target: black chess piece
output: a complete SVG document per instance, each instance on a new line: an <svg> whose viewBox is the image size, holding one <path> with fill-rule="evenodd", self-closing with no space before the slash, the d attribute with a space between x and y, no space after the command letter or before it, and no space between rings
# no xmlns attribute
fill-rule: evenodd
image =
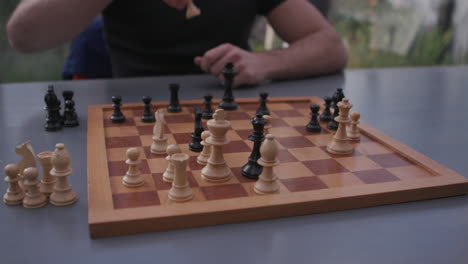
<svg viewBox="0 0 468 264"><path fill-rule="evenodd" d="M335 97L334 95L333 100L333 108L334 110L332 118L327 125L327 128L331 130L337 130L338 128L339 123L336 121L335 120L336 116L337 118L339 114L339 109L337 105L340 101L339 97Z"/></svg>
<svg viewBox="0 0 468 264"><path fill-rule="evenodd" d="M261 112L264 115L270 115L270 112L266 104L268 100L267 101L268 95L269 94L265 92L261 92L263 93L260 93L260 105L258 109L257 108L257 112Z"/></svg>
<svg viewBox="0 0 468 264"><path fill-rule="evenodd" d="M155 116L153 112L152 111L152 107L151 102L152 98L149 96L144 96L143 95L142 100L144 104L144 110L143 114L141 118L141 121L145 123L150 123L155 122Z"/></svg>
<svg viewBox="0 0 468 264"><path fill-rule="evenodd" d="M220 108L228 111L232 111L237 109L238 108L238 104L234 101L234 98L232 89L234 78L237 73L233 68L235 68L234 67L233 63L229 62L228 62L222 72L225 80L224 84L225 88L224 95L222 100L219 105Z"/></svg>
<svg viewBox="0 0 468 264"><path fill-rule="evenodd" d="M73 91L69 90L65 90L67 91L63 91L62 95L63 95L65 101L64 106L64 113L63 118L65 127L74 127L79 126L78 116L77 115L75 109L75 103L73 99L73 95L74 95Z"/></svg>
<svg viewBox="0 0 468 264"><path fill-rule="evenodd" d="M318 118L319 114L320 106L316 104L314 104L310 107L311 111L311 119L309 123L307 124L306 129L307 131L316 133L321 132L321 127L319 121L318 123Z"/></svg>
<svg viewBox="0 0 468 264"><path fill-rule="evenodd" d="M204 96L204 103L205 108L202 114L202 118L207 120L212 119L213 115L213 111L212 106L213 102L212 101L213 96L209 94Z"/></svg>
<svg viewBox="0 0 468 264"><path fill-rule="evenodd" d="M321 115L320 116L320 121L328 122L329 121L332 119L332 114L330 110L330 108L332 104L332 98L328 96L327 95L324 99L325 103L325 105L324 103L325 108Z"/></svg>
<svg viewBox="0 0 468 264"><path fill-rule="evenodd" d="M45 126L46 131L57 131L62 129L63 125L63 121L62 117L60 113L60 106L61 102L60 101L57 97L54 91L54 88L51 84L48 88L47 94L45 95L44 100L46 104L45 110L47 111L46 122Z"/></svg>
<svg viewBox="0 0 468 264"><path fill-rule="evenodd" d="M199 107L195 107L194 111L195 115L194 127L194 131L192 134L192 140L189 144L189 147L190 151L197 152L201 152L203 149L203 145L201 145L201 141L202 141L201 135L204 130L202 120L202 112L200 108Z"/></svg>
<svg viewBox="0 0 468 264"><path fill-rule="evenodd" d="M182 109L179 102L178 93L180 88L179 84L175 83L169 85L170 95L171 93L170 99L170 103L167 108L168 112L173 113L177 113L182 111Z"/></svg>
<svg viewBox="0 0 468 264"><path fill-rule="evenodd" d="M125 122L126 119L124 115L121 111L121 103L122 99L120 95L119 97L118 95L116 96L112 96L113 107L114 109L113 113L110 119L114 123L121 123Z"/></svg>
<svg viewBox="0 0 468 264"><path fill-rule="evenodd" d="M253 148L251 153L246 164L242 168L242 175L247 178L252 179L257 179L262 172L263 168L257 161L261 156L260 151L261 143L265 140L264 131L264 127L267 121L263 116L261 112L257 112L255 117L250 120L253 126L253 133L248 139L254 142Z"/></svg>
<svg viewBox="0 0 468 264"><path fill-rule="evenodd" d="M340 102L344 97L345 99L345 96L343 92L343 89L341 88L337 88L337 89L334 94L333 97L337 97L338 98L338 102Z"/></svg>

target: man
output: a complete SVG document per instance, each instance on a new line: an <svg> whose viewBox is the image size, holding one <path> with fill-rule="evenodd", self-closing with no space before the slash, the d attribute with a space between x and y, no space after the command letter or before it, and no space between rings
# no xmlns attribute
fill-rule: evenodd
<svg viewBox="0 0 468 264"><path fill-rule="evenodd" d="M341 70L346 64L346 53L340 40L333 28L307 0L199 0L194 3L201 9L202 15L187 21L184 10L189 0L112 0L22 0L8 22L7 29L10 45L23 52L35 52L58 46L70 40L84 29L101 12L103 16L105 36L111 56L113 73L116 77L195 73L202 70L222 79L222 67L229 61L235 63L235 68L239 73L235 80L235 85L248 84L256 84L269 79L288 79L329 73ZM263 52L249 52L247 41L256 15L264 15L280 37L290 44L288 48Z"/></svg>

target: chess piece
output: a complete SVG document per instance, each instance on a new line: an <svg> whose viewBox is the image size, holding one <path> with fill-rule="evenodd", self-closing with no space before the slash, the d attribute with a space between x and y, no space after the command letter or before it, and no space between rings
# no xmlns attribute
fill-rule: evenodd
<svg viewBox="0 0 468 264"><path fill-rule="evenodd" d="M206 165L209 158L211 154L211 147L206 141L209 136L211 136L210 132L208 131L203 131L201 135L202 140L201 144L203 145L203 149L202 151L197 158L197 163L201 165Z"/></svg>
<svg viewBox="0 0 468 264"><path fill-rule="evenodd" d="M268 109L266 104L268 100L267 101L268 95L269 94L265 92L261 92L263 93L260 93L260 105L258 109L257 108L257 112L260 112L264 115L270 115L270 113L269 109Z"/></svg>
<svg viewBox="0 0 468 264"><path fill-rule="evenodd" d="M324 99L325 103L325 105L324 103L325 108L321 115L320 116L320 121L329 122L332 118L332 114L330 110L330 109L332 102L332 98L328 96L327 95Z"/></svg>
<svg viewBox="0 0 468 264"><path fill-rule="evenodd" d="M254 186L254 191L258 194L268 194L277 192L279 190L279 186L277 182L278 179L273 170L273 167L279 165L279 162L277 158L278 152L278 147L274 135L268 134L260 149L261 157L258 162L263 168L262 172Z"/></svg>
<svg viewBox="0 0 468 264"><path fill-rule="evenodd" d="M17 146L16 146L15 150L16 154L20 155L21 159L18 164L19 168L19 182L20 186L22 186L24 178L23 176L23 172L26 168L31 167L36 167L36 163L34 151L33 149L30 141L27 141Z"/></svg>
<svg viewBox="0 0 468 264"><path fill-rule="evenodd" d="M318 123L318 118L319 114L320 106L316 104L313 104L310 108L311 110L311 114L310 112L311 118L311 119L309 123L307 124L306 129L309 132L313 132L317 133L321 131L321 127L319 121Z"/></svg>
<svg viewBox="0 0 468 264"><path fill-rule="evenodd" d="M155 122L155 117L152 111L152 106L151 102L152 98L149 96L144 96L143 95L142 100L144 104L144 110L143 114L141 118L141 121L145 123L150 123Z"/></svg>
<svg viewBox="0 0 468 264"><path fill-rule="evenodd" d="M349 140L358 142L359 140L360 142L360 132L358 127L356 126L360 123L359 121L360 117L360 113L358 112L352 112L350 115L351 122L350 123L348 127L347 134Z"/></svg>
<svg viewBox="0 0 468 264"><path fill-rule="evenodd" d="M113 113L110 119L114 123L121 123L125 122L126 119L124 115L121 111L121 103L122 99L121 96L112 96L113 107L114 109Z"/></svg>
<svg viewBox="0 0 468 264"><path fill-rule="evenodd" d="M192 0L189 0L187 3L186 15L186 19L190 19L200 15L201 13L200 9L194 4Z"/></svg>
<svg viewBox="0 0 468 264"><path fill-rule="evenodd" d="M137 148L129 148L126 153L128 158L125 163L129 165L129 167L124 178L123 176L122 183L127 187L138 187L143 185L145 180L144 175L141 174L139 168L138 169L140 162L141 164L141 160L139 160L140 152Z"/></svg>
<svg viewBox="0 0 468 264"><path fill-rule="evenodd" d="M337 106L340 101L339 97L334 96L333 99L333 108L334 110L332 118L327 125L327 128L331 130L337 130L338 128L338 122L336 122L336 119L339 115L339 111L340 111L338 106Z"/></svg>
<svg viewBox="0 0 468 264"><path fill-rule="evenodd" d="M238 109L238 105L234 100L233 92L232 91L234 78L237 73L234 69L234 67L233 63L229 62L228 62L222 72L225 80L224 85L225 86L224 95L222 100L219 105L220 108L228 111L232 111Z"/></svg>
<svg viewBox="0 0 468 264"><path fill-rule="evenodd" d="M206 166L202 169L201 173L203 179L209 182L224 182L229 180L233 175L231 169L227 165L224 158L223 153L223 146L229 143L229 139L226 138L226 134L231 125L229 121L225 120L225 113L223 109L217 109L211 120L208 120L207 125L210 132L211 136L206 139L206 142L211 145L212 151L209 159Z"/></svg>
<svg viewBox="0 0 468 264"><path fill-rule="evenodd" d="M47 111L46 122L45 126L46 131L56 131L61 130L63 126L62 121L62 117L60 113L60 109L61 109L60 105L61 103L60 101L57 97L54 91L54 88L51 84L48 88L47 94L45 95L44 100L46 104L45 110Z"/></svg>
<svg viewBox="0 0 468 264"><path fill-rule="evenodd" d="M164 117L164 112L162 109L158 109L155 114L156 118L156 124L154 125L153 132L153 136L152 138L153 142L151 146L151 153L156 154L166 154L167 144L167 137L164 133L164 127L166 123Z"/></svg>
<svg viewBox="0 0 468 264"><path fill-rule="evenodd" d="M24 181L25 195L23 201L23 207L28 208L39 208L45 206L47 203L47 197L39 191L38 184L38 172L37 168L33 167L29 167L24 170L24 177L25 177Z"/></svg>
<svg viewBox="0 0 468 264"><path fill-rule="evenodd" d="M202 113L199 107L195 107L194 114L195 112L194 131L192 134L192 140L189 144L189 147L190 151L195 152L201 152L203 149L203 145L201 145L201 139L202 141L201 135L204 130L202 120Z"/></svg>
<svg viewBox="0 0 468 264"><path fill-rule="evenodd" d="M332 97L336 97L338 100L338 102L341 102L344 97L345 99L345 96L343 92L343 89L341 88L337 88L337 89Z"/></svg>
<svg viewBox="0 0 468 264"><path fill-rule="evenodd" d="M40 192L49 197L53 191L55 186L56 180L50 173L50 172L52 168L52 160L53 152L49 151L45 151L47 152L42 152L38 154L37 153L37 158L41 165L42 169L42 178L39 186L40 190Z"/></svg>
<svg viewBox="0 0 468 264"><path fill-rule="evenodd" d="M171 93L170 99L170 103L167 108L168 112L170 113L174 113L181 112L182 110L182 109L179 102L178 93L180 88L179 84L174 83L169 85L170 95Z"/></svg>
<svg viewBox="0 0 468 264"><path fill-rule="evenodd" d="M65 106L63 119L64 117L64 126L67 127L74 127L79 126L78 116L77 116L75 108L75 103L73 99L73 95L74 95L73 91L69 90L65 90L67 91L63 91L62 95L63 95L65 101L64 104Z"/></svg>
<svg viewBox="0 0 468 264"><path fill-rule="evenodd" d="M71 160L70 156L63 143L59 143L55 145L55 150L52 156L52 163L53 167L50 173L57 181L54 187L54 191L50 196L50 201L52 205L59 206L64 206L72 204L77 201L77 196L68 181L68 177L72 174L73 170L70 166Z"/></svg>
<svg viewBox="0 0 468 264"><path fill-rule="evenodd" d="M267 121L263 117L263 115L259 112L257 112L255 117L250 120L253 126L253 133L248 139L254 142L253 148L251 153L246 164L242 168L242 175L247 178L252 179L258 179L258 178L262 171L263 167L257 162L260 157L260 149L261 145L265 138L264 135L264 127Z"/></svg>
<svg viewBox="0 0 468 264"><path fill-rule="evenodd" d="M340 115L336 119L339 125L338 129L333 137L331 142L327 146L327 152L338 155L346 155L350 154L354 151L353 147L350 143L346 131L346 127L349 122L348 114L350 109L351 109L352 105L346 97L342 101L337 104L337 106L340 110Z"/></svg>
<svg viewBox="0 0 468 264"><path fill-rule="evenodd" d="M189 158L188 154L182 153L177 153L171 156L171 161L174 167L175 172L174 181L172 182L172 186L168 194L169 199L174 201L179 202L187 201L193 198L193 192L189 185L187 178L187 165Z"/></svg>
<svg viewBox="0 0 468 264"><path fill-rule="evenodd" d="M269 134L269 130L272 126L272 119L270 115L263 115L263 117L266 121L265 125L264 126L264 135L265 135Z"/></svg>
<svg viewBox="0 0 468 264"><path fill-rule="evenodd" d="M172 183L174 179L174 168L171 159L172 155L176 154L177 153L181 153L181 149L177 145L173 144L167 146L167 150L166 151L168 155L167 155L165 159L168 161L168 165L164 173L163 174L163 181L168 183Z"/></svg>
<svg viewBox="0 0 468 264"><path fill-rule="evenodd" d="M205 108L203 112L202 117L203 119L207 120L211 119L213 115L212 104L213 104L212 101L213 96L211 95L205 95L204 98L204 103Z"/></svg>
<svg viewBox="0 0 468 264"><path fill-rule="evenodd" d="M5 179L6 182L9 183L9 187L3 197L3 200L5 204L10 205L17 205L22 203L24 197L24 193L20 186L19 185L18 181L19 181L18 173L19 175L19 166L15 164L9 164L4 168L4 172L6 176Z"/></svg>

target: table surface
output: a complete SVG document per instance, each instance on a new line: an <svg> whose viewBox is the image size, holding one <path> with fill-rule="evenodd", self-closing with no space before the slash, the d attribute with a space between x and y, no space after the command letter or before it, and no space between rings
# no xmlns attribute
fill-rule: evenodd
<svg viewBox="0 0 468 264"><path fill-rule="evenodd" d="M219 98L224 90L212 76L170 76L165 77L63 82L54 82L58 96L65 88L74 90L77 110L81 123L79 128L67 128L59 132L45 132L43 128L45 114L43 99L48 83L0 84L0 167L20 161L13 148L22 141L31 140L36 153L54 148L55 143L64 142L72 157L73 174L69 180L79 196L79 201L71 207L59 208L49 205L45 208L32 210L16 206L0 205L1 263L53 263L65 261L70 263L128 263L144 261L224 263L456 263L468 263L468 198L464 196L304 216L155 233L142 234L93 240L89 238L87 220L87 167L86 156L87 105L110 103L110 96L120 94L124 102L139 102L142 95L151 95L156 102L169 99L168 83L181 83L180 99L197 99L208 92ZM468 111L467 97L468 66L452 67L404 68L369 70L349 70L345 73L317 78L265 84L257 87L234 90L236 97L256 97L260 91L268 91L271 96L324 96L332 94L336 88L343 87L346 95L354 105L353 110L360 111L363 120L409 146L467 177L468 173L468 123L466 118ZM5 191L8 184L1 182L0 190Z"/></svg>

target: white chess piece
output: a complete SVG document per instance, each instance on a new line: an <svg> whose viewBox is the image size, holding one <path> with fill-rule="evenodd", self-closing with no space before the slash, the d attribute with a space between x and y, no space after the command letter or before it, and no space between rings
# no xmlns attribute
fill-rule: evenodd
<svg viewBox="0 0 468 264"><path fill-rule="evenodd" d="M127 187L138 187L143 185L145 180L144 175L142 175L138 167L141 162L141 160L139 160L140 152L137 148L129 148L127 151L127 158L126 162L129 166L128 170L122 180L123 185Z"/></svg>
<svg viewBox="0 0 468 264"><path fill-rule="evenodd" d="M262 144L260 149L261 157L258 161L259 164L263 166L263 170L257 181L254 186L254 191L258 194L268 194L278 192L279 188L277 181L278 179L274 172L273 167L279 164L277 157L278 151L278 145L273 135L268 134L265 140Z"/></svg>
<svg viewBox="0 0 468 264"><path fill-rule="evenodd" d="M272 119L270 115L263 115L263 119L264 117L267 121L265 125L264 126L264 133L265 135L269 134L269 130L272 126Z"/></svg>
<svg viewBox="0 0 468 264"><path fill-rule="evenodd" d="M24 193L20 186L19 185L19 175L18 177L19 171L19 166L15 164L8 164L4 169L5 176L6 174L5 181L10 185L5 194L3 198L4 203L8 205L16 205L21 204L24 198Z"/></svg>
<svg viewBox="0 0 468 264"><path fill-rule="evenodd" d="M23 184L26 190L24 199L23 200L23 207L28 208L39 208L45 206L47 203L47 197L39 191L38 184L38 172L37 168L33 167L28 167L23 172L24 180Z"/></svg>
<svg viewBox="0 0 468 264"><path fill-rule="evenodd" d="M360 117L360 113L358 112L352 112L350 115L351 122L350 123L348 127L347 134L348 138L352 141L356 141L354 142L360 141L360 132L358 127L356 126L360 123L359 121Z"/></svg>
<svg viewBox="0 0 468 264"><path fill-rule="evenodd" d="M174 168L171 159L172 155L177 153L181 153L181 150L179 146L174 144L170 144L172 145L168 145L167 149L167 153L166 160L168 161L168 165L164 173L163 174L163 181L168 183L172 183L174 179Z"/></svg>
<svg viewBox="0 0 468 264"><path fill-rule="evenodd" d="M19 168L19 183L21 187L24 180L23 173L23 172L26 168L31 167L37 167L36 164L35 155L30 141L27 141L17 146L16 147L15 152L22 157L18 164Z"/></svg>
<svg viewBox="0 0 468 264"><path fill-rule="evenodd" d="M50 201L52 205L59 206L64 206L72 204L77 201L77 196L68 181L68 177L72 174L73 170L70 166L71 160L70 156L63 143L59 143L55 145L55 150L52 156L52 163L53 167L50 173L53 177L56 177L57 181L54 187L54 191L50 196Z"/></svg>
<svg viewBox="0 0 468 264"><path fill-rule="evenodd" d="M347 98L343 98L341 102L338 103L339 112L339 116L334 119L339 123L338 128L330 143L327 146L327 152L337 155L346 155L351 154L354 150L353 146L349 143L349 139L346 131L346 127L349 122L349 110L351 109L352 105Z"/></svg>
<svg viewBox="0 0 468 264"><path fill-rule="evenodd" d="M151 153L156 154L166 154L167 144L167 137L164 133L164 126L166 123L164 117L164 109L160 109L155 112L156 124L154 125L153 132L153 142L151 146Z"/></svg>
<svg viewBox="0 0 468 264"><path fill-rule="evenodd" d="M53 191L56 182L56 178L51 175L50 172L52 168L52 160L53 152L49 151L45 151L45 152L38 153L37 156L38 160L41 165L42 169L42 178L40 184L40 191L48 197L50 196Z"/></svg>
<svg viewBox="0 0 468 264"><path fill-rule="evenodd" d="M201 165L206 165L209 158L211 154L211 145L206 142L207 138L212 135L211 134L209 131L203 131L201 135L202 140L204 140L200 143L204 146L202 151L197 158L197 163Z"/></svg>
<svg viewBox="0 0 468 264"><path fill-rule="evenodd" d="M187 178L187 165L189 158L188 154L182 153L176 153L171 156L171 160L174 167L175 171L174 181L172 182L172 186L168 194L169 199L179 202L187 201L193 198L193 194L192 190L189 185Z"/></svg>

